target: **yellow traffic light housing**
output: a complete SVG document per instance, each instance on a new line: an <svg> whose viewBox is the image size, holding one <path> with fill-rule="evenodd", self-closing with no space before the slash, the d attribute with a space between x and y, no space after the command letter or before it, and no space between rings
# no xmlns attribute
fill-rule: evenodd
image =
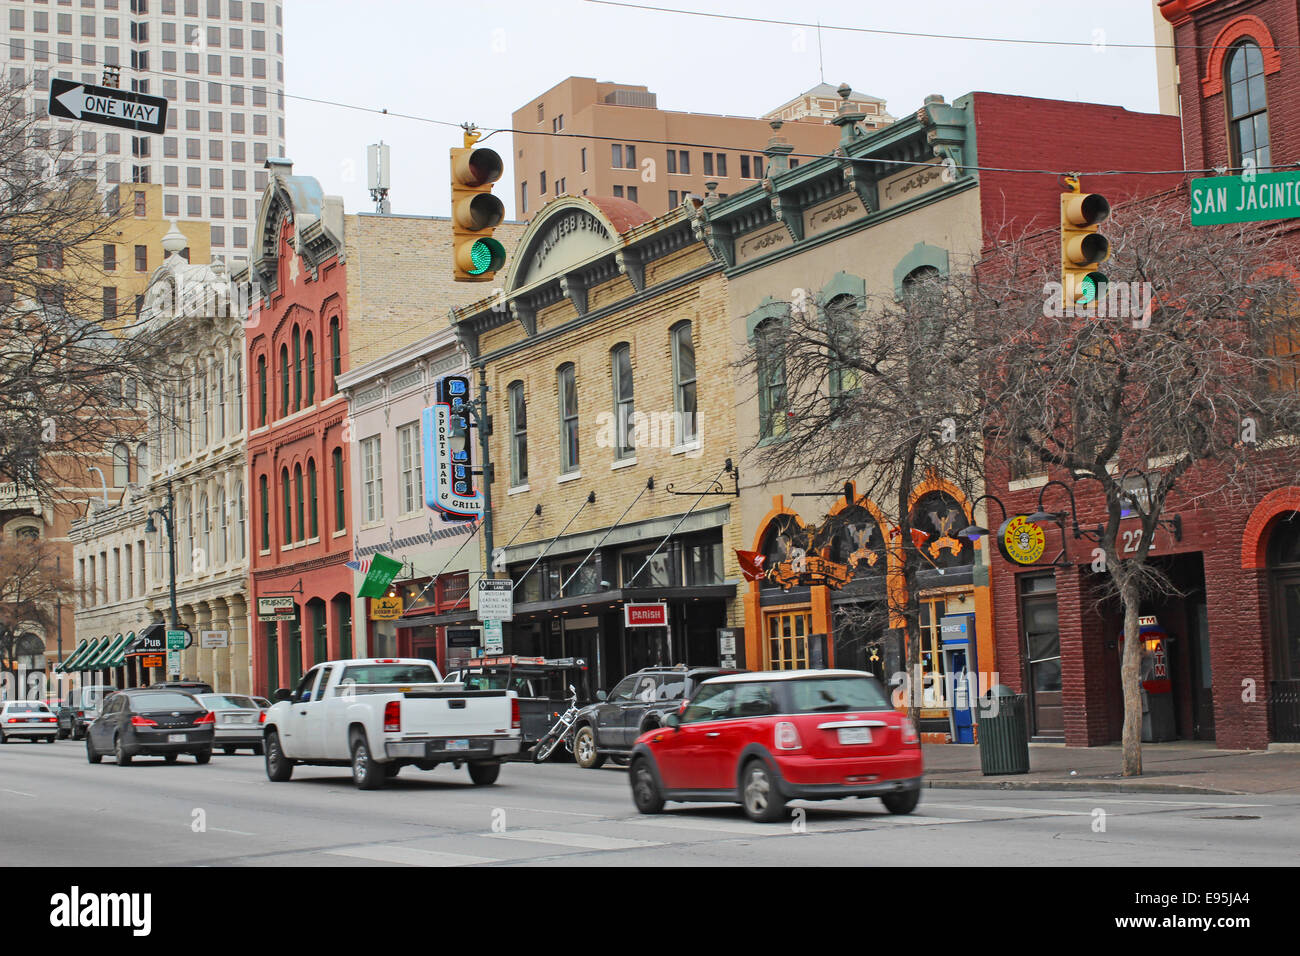
<svg viewBox="0 0 1300 956"><path fill-rule="evenodd" d="M480 135L467 129L464 138L465 147L451 149L453 256L454 281L463 282L490 281L504 264L506 251L500 241L492 238L494 228L503 221L505 210L501 199L492 194L492 186L503 174L503 163L498 153L488 148L473 148Z"/></svg>
<svg viewBox="0 0 1300 956"><path fill-rule="evenodd" d="M1110 208L1108 201L1100 194L1086 194L1082 192L1077 177L1070 176L1064 178L1071 191L1061 194L1061 245L1063 302L1065 308L1086 307L1105 297L1106 276L1094 268L1109 257L1110 251L1108 239L1098 232L1099 224L1109 218Z"/></svg>

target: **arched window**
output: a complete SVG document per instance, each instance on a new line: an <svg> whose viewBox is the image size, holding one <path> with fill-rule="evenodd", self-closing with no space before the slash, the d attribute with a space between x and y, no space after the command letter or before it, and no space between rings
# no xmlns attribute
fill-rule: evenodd
<svg viewBox="0 0 1300 956"><path fill-rule="evenodd" d="M695 356L692 334L692 325L688 320L674 325L670 331L672 343L675 425L674 444L682 445L695 440L697 433L697 398Z"/></svg>
<svg viewBox="0 0 1300 956"><path fill-rule="evenodd" d="M290 474L288 468L282 468L283 530L281 547L293 542L292 503L290 481Z"/></svg>
<svg viewBox="0 0 1300 956"><path fill-rule="evenodd" d="M845 293L832 297L823 308L828 338L832 344L833 353L830 357L829 390L833 400L856 391L860 384L857 370L849 366L848 358L852 354L854 326L859 316L858 298L852 294Z"/></svg>
<svg viewBox="0 0 1300 956"><path fill-rule="evenodd" d="M576 471L580 466L578 406L577 399L575 366L571 363L566 363L557 369L559 406L561 437L561 473Z"/></svg>
<svg viewBox="0 0 1300 956"><path fill-rule="evenodd" d="M236 484L236 534L235 545L233 549L236 560L243 560L246 555L246 513L244 487L242 480Z"/></svg>
<svg viewBox="0 0 1300 956"><path fill-rule="evenodd" d="M199 497L198 515L201 533L201 562L195 570L205 570L212 566L214 555L212 547L212 517L209 508L209 500L206 492Z"/></svg>
<svg viewBox="0 0 1300 956"><path fill-rule="evenodd" d="M258 397L258 427L264 426L267 422L267 373L265 356L259 355L257 361Z"/></svg>
<svg viewBox="0 0 1300 956"><path fill-rule="evenodd" d="M303 475L301 467L296 465L294 469L294 483L296 512L296 534L295 541L301 541L305 539L304 526L304 498Z"/></svg>
<svg viewBox="0 0 1300 956"><path fill-rule="evenodd" d="M224 357L214 364L215 384L214 392L215 410L215 439L220 440L225 437L227 408L226 403L225 378L225 361Z"/></svg>
<svg viewBox="0 0 1300 956"><path fill-rule="evenodd" d="M528 484L527 429L526 405L523 382L517 381L509 385L508 390L511 445L511 484L513 488Z"/></svg>
<svg viewBox="0 0 1300 956"><path fill-rule="evenodd" d="M1225 78L1230 148L1233 168L1242 169L1249 160L1258 168L1270 166L1270 144L1263 56L1259 46L1253 41L1245 40L1234 47L1228 54L1225 70Z"/></svg>
<svg viewBox="0 0 1300 956"><path fill-rule="evenodd" d="M191 439L193 427L192 411L193 411L189 384L187 383L183 388L181 408L182 449L184 455L189 455L191 451Z"/></svg>
<svg viewBox="0 0 1300 956"><path fill-rule="evenodd" d="M787 429L786 414L786 373L784 357L781 353L781 341L782 331L778 319L768 319L757 326L754 332L757 357L757 377L760 419L760 438L773 438L784 435Z"/></svg>
<svg viewBox="0 0 1300 956"><path fill-rule="evenodd" d="M335 491L335 532L345 531L345 482L342 448L335 448L332 453L332 462Z"/></svg>
<svg viewBox="0 0 1300 956"><path fill-rule="evenodd" d="M129 480L129 472L130 456L127 444L119 443L114 446L112 453L113 463L113 487L125 487Z"/></svg>
<svg viewBox="0 0 1300 956"><path fill-rule="evenodd" d="M195 547L195 533L193 507L192 500L187 496L183 504L183 538L186 542L186 550L183 555L178 556L178 563L180 567L191 566Z"/></svg>
<svg viewBox="0 0 1300 956"><path fill-rule="evenodd" d="M290 412L289 399L290 379L288 345L281 345L281 417L286 417Z"/></svg>
<svg viewBox="0 0 1300 956"><path fill-rule="evenodd" d="M615 459L629 458L635 454L635 439L633 426L634 404L634 387L629 343L619 343L611 351L611 373L613 388L615 436Z"/></svg>
<svg viewBox="0 0 1300 956"><path fill-rule="evenodd" d="M260 527L260 550L264 552L269 551L270 547L269 500L267 476L261 474L258 479L259 483Z"/></svg>
<svg viewBox="0 0 1300 956"><path fill-rule="evenodd" d="M313 539L319 538L318 515L317 480L317 471L314 459L309 459L307 471L308 479L308 512L309 524L307 537Z"/></svg>
<svg viewBox="0 0 1300 956"><path fill-rule="evenodd" d="M216 551L214 556L216 565L223 566L227 563L228 556L229 524L229 511L227 507L227 501L224 489L219 488L217 493L216 500L217 528Z"/></svg>
<svg viewBox="0 0 1300 956"><path fill-rule="evenodd" d="M232 401L234 406L234 418L233 427L236 432L244 428L243 405L244 398L243 391L242 364L242 352L232 356L233 389Z"/></svg>
<svg viewBox="0 0 1300 956"><path fill-rule="evenodd" d="M330 320L331 377L331 395L337 391L336 379L342 373L341 364L342 353L341 348L341 337L340 320L337 316Z"/></svg>
<svg viewBox="0 0 1300 956"><path fill-rule="evenodd" d="M302 406L302 361L300 328L295 325L292 331L293 384L294 410L299 410Z"/></svg>
<svg viewBox="0 0 1300 956"><path fill-rule="evenodd" d="M149 447L147 443L142 442L137 447L136 453L137 481L143 483L147 481L150 469L150 458Z"/></svg>
<svg viewBox="0 0 1300 956"><path fill-rule="evenodd" d="M194 392L200 403L200 421L199 440L195 450L206 447L210 440L209 422L210 406L210 398L209 383L210 369L208 363L201 361L197 375L198 381Z"/></svg>
<svg viewBox="0 0 1300 956"><path fill-rule="evenodd" d="M305 337L305 354L306 380L305 405L310 406L314 403L315 371L314 337L309 331Z"/></svg>

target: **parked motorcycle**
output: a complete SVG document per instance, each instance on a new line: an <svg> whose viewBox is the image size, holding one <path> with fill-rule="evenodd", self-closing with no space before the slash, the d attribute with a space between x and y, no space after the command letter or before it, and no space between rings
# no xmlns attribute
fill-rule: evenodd
<svg viewBox="0 0 1300 956"><path fill-rule="evenodd" d="M556 722L537 742L533 751L533 759L535 763L541 763L548 759L562 741L570 751L572 747L571 731L580 709L577 704L577 694L575 686L570 683L569 688L571 695L569 706L564 713L560 715Z"/></svg>

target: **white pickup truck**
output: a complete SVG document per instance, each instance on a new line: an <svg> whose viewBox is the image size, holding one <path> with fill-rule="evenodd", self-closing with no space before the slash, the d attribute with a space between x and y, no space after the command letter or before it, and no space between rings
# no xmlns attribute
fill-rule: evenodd
<svg viewBox="0 0 1300 956"><path fill-rule="evenodd" d="M467 764L472 781L479 786L496 782L502 758L520 750L520 720L518 698L514 690L466 690L462 684L444 682L431 661L418 659L353 659L320 663L307 672L294 690L277 690L263 726L266 773L272 782L289 781L296 764L337 766L350 765L358 789L380 789L407 764L429 771L440 763Z"/></svg>

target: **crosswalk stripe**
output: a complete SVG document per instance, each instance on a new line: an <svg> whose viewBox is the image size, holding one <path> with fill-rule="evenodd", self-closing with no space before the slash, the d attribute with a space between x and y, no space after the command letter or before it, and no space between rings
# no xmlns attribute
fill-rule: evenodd
<svg viewBox="0 0 1300 956"><path fill-rule="evenodd" d="M497 839L514 840L583 849L608 850L630 849L665 845L661 842L618 838L595 834L542 830L515 830L483 835Z"/></svg>
<svg viewBox="0 0 1300 956"><path fill-rule="evenodd" d="M465 866L477 864L498 862L497 858L486 857L427 850L390 844L376 844L366 846L347 848L325 852L332 855L414 866Z"/></svg>
<svg viewBox="0 0 1300 956"><path fill-rule="evenodd" d="M685 817L672 814L653 818L645 817L624 818L614 822L621 824L703 832L739 834L751 836L760 836L773 831L772 827L766 824L752 823L747 824L736 821L715 821L707 819Z"/></svg>

